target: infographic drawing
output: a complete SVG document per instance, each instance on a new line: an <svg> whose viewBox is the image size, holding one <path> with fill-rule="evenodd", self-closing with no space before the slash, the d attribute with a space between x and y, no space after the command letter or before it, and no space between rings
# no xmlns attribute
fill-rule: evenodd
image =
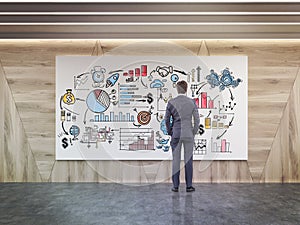
<svg viewBox="0 0 300 225"><path fill-rule="evenodd" d="M247 89L247 57L243 56L200 56L141 56L137 57L129 56L58 56L56 70L56 160L172 160L171 138L166 131L165 110L169 100L177 96L176 83L181 80L185 80L188 84L188 90L187 95L194 100L197 106L200 119L199 129L194 141L194 160L248 160Z"/></svg>

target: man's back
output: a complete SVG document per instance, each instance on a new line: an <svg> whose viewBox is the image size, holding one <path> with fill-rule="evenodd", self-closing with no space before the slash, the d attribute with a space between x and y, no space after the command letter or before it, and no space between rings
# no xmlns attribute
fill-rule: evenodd
<svg viewBox="0 0 300 225"><path fill-rule="evenodd" d="M168 103L166 111L166 122L168 133L172 135L172 138L195 137L194 136L198 129L199 125L199 116L197 107L193 99L190 98L184 95L179 95L175 98L170 100ZM167 121L171 115L173 120L172 125L168 123L170 121ZM194 124L193 126L192 119L193 117L194 119Z"/></svg>
<svg viewBox="0 0 300 225"><path fill-rule="evenodd" d="M180 94L175 98L170 100L167 106L165 116L165 120L168 134L171 135L171 140L170 144L172 149L172 154L173 158L172 165L172 178L173 186L172 191L177 192L179 187L180 179L179 180L180 174L181 148L182 144L184 148L185 173L186 183L186 191L189 192L195 191L195 187L192 187L193 167L193 156L194 136L198 130L200 120L199 116L198 109L193 99L189 98L186 96L188 85L186 81L179 81L176 85L178 94ZM192 120L194 119L194 125ZM172 125L171 122L171 117L172 119Z"/></svg>

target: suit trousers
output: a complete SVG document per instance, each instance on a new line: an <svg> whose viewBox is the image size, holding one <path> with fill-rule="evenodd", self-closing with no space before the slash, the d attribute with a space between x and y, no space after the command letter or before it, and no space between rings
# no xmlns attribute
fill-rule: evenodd
<svg viewBox="0 0 300 225"><path fill-rule="evenodd" d="M172 178L173 186L177 188L178 186L179 188L180 180L180 168L181 156L181 152L182 144L184 147L184 155L185 171L185 175L186 187L191 187L192 185L193 171L193 154L194 138L190 137L191 138L172 138L171 143L172 153L173 157L172 166Z"/></svg>

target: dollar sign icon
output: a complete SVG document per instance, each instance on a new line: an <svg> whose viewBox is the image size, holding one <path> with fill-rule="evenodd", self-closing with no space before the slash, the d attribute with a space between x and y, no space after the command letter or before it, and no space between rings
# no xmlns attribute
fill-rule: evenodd
<svg viewBox="0 0 300 225"><path fill-rule="evenodd" d="M62 146L65 150L68 146L68 140L65 136L62 140Z"/></svg>
<svg viewBox="0 0 300 225"><path fill-rule="evenodd" d="M70 103L72 101L72 97L69 95L66 96L67 100L67 103Z"/></svg>
<svg viewBox="0 0 300 225"><path fill-rule="evenodd" d="M153 100L153 95L150 93L148 93L147 96L147 101L150 105L152 103L154 99Z"/></svg>
<svg viewBox="0 0 300 225"><path fill-rule="evenodd" d="M200 124L199 129L199 131L198 131L200 135L200 136L204 134L205 130L204 129L204 125Z"/></svg>
<svg viewBox="0 0 300 225"><path fill-rule="evenodd" d="M68 92L64 94L62 99L64 103L70 105L75 103L75 96L73 94L71 89L67 89L66 91Z"/></svg>

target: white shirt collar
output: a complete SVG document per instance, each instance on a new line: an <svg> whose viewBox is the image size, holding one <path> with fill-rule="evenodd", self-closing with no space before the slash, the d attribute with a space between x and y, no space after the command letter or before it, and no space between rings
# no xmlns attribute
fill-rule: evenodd
<svg viewBox="0 0 300 225"><path fill-rule="evenodd" d="M178 96L187 96L185 92L185 94L179 93Z"/></svg>

